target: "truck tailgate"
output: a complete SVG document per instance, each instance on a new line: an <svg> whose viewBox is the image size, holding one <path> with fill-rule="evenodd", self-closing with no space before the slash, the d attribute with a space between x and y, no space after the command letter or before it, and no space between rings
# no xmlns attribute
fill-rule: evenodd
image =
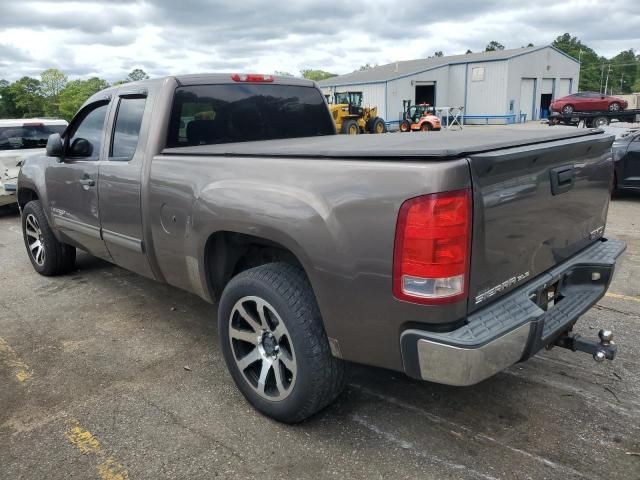
<svg viewBox="0 0 640 480"><path fill-rule="evenodd" d="M469 155L473 189L474 212L468 311L472 312L564 261L602 236L607 214L613 170L610 152L613 136L596 135Z"/></svg>

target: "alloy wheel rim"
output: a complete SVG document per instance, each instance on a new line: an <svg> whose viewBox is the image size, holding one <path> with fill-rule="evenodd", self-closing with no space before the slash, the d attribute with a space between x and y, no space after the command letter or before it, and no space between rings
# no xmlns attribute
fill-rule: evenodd
<svg viewBox="0 0 640 480"><path fill-rule="evenodd" d="M45 259L44 241L42 231L36 218L33 214L28 214L25 221L25 234L26 234L29 252L33 260L40 266L44 265Z"/></svg>
<svg viewBox="0 0 640 480"><path fill-rule="evenodd" d="M234 360L245 381L256 393L267 400L278 401L285 399L293 390L297 376L297 365L295 352L289 332L274 307L260 297L247 296L238 300L232 310L229 320L229 340Z"/></svg>
<svg viewBox="0 0 640 480"><path fill-rule="evenodd" d="M612 105L611 103L610 110L613 111L617 111L621 108L620 107L617 103L613 103Z"/></svg>

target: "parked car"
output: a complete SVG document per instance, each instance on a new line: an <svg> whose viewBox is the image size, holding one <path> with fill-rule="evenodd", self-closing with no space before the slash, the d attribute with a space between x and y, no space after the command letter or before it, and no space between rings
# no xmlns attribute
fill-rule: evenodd
<svg viewBox="0 0 640 480"><path fill-rule="evenodd" d="M45 155L27 158L19 174L18 193L26 251L35 271L46 276L71 271L78 248L140 274L195 293L218 306L217 318L221 351L237 387L256 409L281 421L298 422L332 402L345 385L345 360L393 369L421 379L453 385L473 385L551 345L587 351L600 361L615 354L610 332L602 332L600 343L569 334L577 319L603 296L611 281L616 260L625 247L623 242L603 238L613 170L611 156L612 135L586 129L466 131L451 135L338 135L320 89L311 81L286 77L218 74L171 77L115 86L88 99L63 135L51 134Z"/></svg>
<svg viewBox="0 0 640 480"><path fill-rule="evenodd" d="M67 125L66 120L32 118L34 119L8 119L0 120L0 206L17 203L16 192L18 173L23 160L31 155L44 153L47 140L50 134L63 132Z"/></svg>
<svg viewBox="0 0 640 480"><path fill-rule="evenodd" d="M551 103L551 110L565 114L570 114L574 112L589 111L610 111L614 112L626 109L628 105L628 101L613 96L609 96L596 92L581 92L556 99Z"/></svg>
<svg viewBox="0 0 640 480"><path fill-rule="evenodd" d="M640 190L640 131L633 129L621 134L617 136L612 146L612 152L615 165L615 174L614 187L617 191L629 189L632 190Z"/></svg>

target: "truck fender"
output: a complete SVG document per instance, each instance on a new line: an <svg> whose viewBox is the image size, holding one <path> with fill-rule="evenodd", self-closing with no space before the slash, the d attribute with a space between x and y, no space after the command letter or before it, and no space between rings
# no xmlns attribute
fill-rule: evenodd
<svg viewBox="0 0 640 480"><path fill-rule="evenodd" d="M278 184L235 179L224 180L207 185L196 199L193 210L193 234L197 240L193 254L198 260L201 283L206 291L207 285L205 262L205 249L208 239L217 232L229 232L246 234L274 242L289 250L299 260L316 292L315 271L320 267L319 263L329 261L327 251L331 251L333 261L344 261L351 257L348 253L348 239L341 236L347 230L339 226L337 220L323 199L301 188Z"/></svg>

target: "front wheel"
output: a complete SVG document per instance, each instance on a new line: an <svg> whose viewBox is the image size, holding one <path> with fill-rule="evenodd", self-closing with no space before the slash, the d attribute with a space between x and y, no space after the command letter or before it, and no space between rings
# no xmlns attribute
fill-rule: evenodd
<svg viewBox="0 0 640 480"><path fill-rule="evenodd" d="M47 276L59 275L70 271L75 267L76 248L58 241L48 223L40 201L36 200L27 203L22 212L22 227L24 242L30 260L34 269L42 275Z"/></svg>
<svg viewBox="0 0 640 480"><path fill-rule="evenodd" d="M352 135L356 135L360 133L360 130L358 125L356 121L354 120L347 120L343 123L342 132L342 133Z"/></svg>
<svg viewBox="0 0 640 480"><path fill-rule="evenodd" d="M566 105L562 107L562 113L566 115L571 114L573 113L574 109L575 108L571 105Z"/></svg>
<svg viewBox="0 0 640 480"><path fill-rule="evenodd" d="M400 122L399 126L399 130L402 132L410 132L411 128L411 124L406 120L404 120Z"/></svg>
<svg viewBox="0 0 640 480"><path fill-rule="evenodd" d="M370 133L376 134L380 134L385 133L386 129L386 127L384 121L379 117L375 117L370 123L370 127L369 129Z"/></svg>
<svg viewBox="0 0 640 480"><path fill-rule="evenodd" d="M259 411L279 421L293 423L304 420L332 402L345 386L344 362L332 356L318 307L308 280L301 269L282 263L272 263L244 271L232 279L223 291L218 312L218 322L221 348L228 368L237 386L246 399Z"/></svg>

